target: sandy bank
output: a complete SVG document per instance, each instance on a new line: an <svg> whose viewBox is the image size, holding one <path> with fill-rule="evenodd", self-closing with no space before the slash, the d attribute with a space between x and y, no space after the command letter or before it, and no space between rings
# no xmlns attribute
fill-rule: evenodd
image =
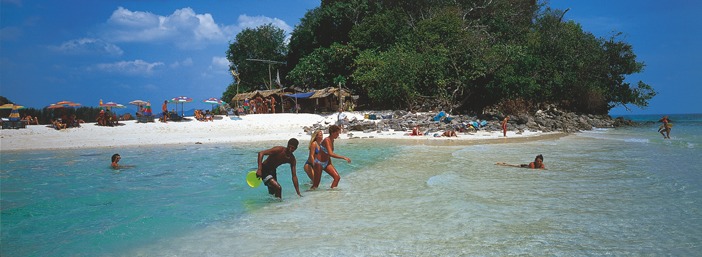
<svg viewBox="0 0 702 257"><path fill-rule="evenodd" d="M284 141L292 137L297 138L303 142L309 140L308 134L302 128L320 122L334 122L336 115L325 116L314 114L286 114L266 114L250 115L232 118L226 116L212 122L201 122L189 117L190 121L160 123L137 123L133 121L122 121L120 126L110 127L97 126L93 123L84 124L79 128L71 128L63 130L56 130L43 125L31 125L24 129L12 129L0 130L0 151L30 150L39 149L96 148L108 147L113 148L128 146L177 144L250 142L278 140ZM509 131L507 138L502 137L501 133L481 131L469 134L459 134L458 138L435 137L431 135L423 136L407 136L408 131L398 131L364 132L351 131L341 135L340 140L362 140L366 139L389 140L399 143L413 143L445 145L471 144L485 141L499 143L519 142L525 139L531 140L545 136L550 137L561 133L525 132L519 135Z"/></svg>

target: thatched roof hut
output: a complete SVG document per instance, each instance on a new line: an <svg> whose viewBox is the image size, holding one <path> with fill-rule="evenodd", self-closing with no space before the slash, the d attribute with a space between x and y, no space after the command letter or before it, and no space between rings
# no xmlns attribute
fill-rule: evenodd
<svg viewBox="0 0 702 257"><path fill-rule="evenodd" d="M327 88L316 90L314 90L314 94L309 98L311 99L315 99L326 98L330 96L332 96L338 98L339 96L339 88L333 87L329 87ZM352 95L346 90L345 89L341 89L341 96L344 97L348 97Z"/></svg>
<svg viewBox="0 0 702 257"><path fill-rule="evenodd" d="M232 98L232 101L242 101L246 99L247 98L251 99L259 96L264 98L268 97L272 95L276 95L280 97L286 94L289 94L293 92L290 92L286 91L286 89L275 89L271 90L258 90L251 92L240 93L236 95Z"/></svg>

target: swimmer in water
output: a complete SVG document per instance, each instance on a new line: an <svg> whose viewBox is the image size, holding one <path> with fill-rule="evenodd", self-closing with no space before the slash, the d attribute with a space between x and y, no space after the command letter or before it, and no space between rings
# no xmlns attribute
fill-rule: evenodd
<svg viewBox="0 0 702 257"><path fill-rule="evenodd" d="M505 162L496 163L495 165L524 168L537 169L546 169L544 164L543 161L543 155L540 154L535 157L535 161L528 164L522 164L518 165L503 163Z"/></svg>

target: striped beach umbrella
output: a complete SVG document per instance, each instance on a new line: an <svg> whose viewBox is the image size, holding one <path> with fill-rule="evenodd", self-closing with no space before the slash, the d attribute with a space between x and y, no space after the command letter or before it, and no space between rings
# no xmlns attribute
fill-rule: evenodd
<svg viewBox="0 0 702 257"><path fill-rule="evenodd" d="M184 103L188 103L192 102L192 98L191 98L184 96L181 96L173 98L168 102L176 103L176 107L178 103L181 103L181 117L184 116Z"/></svg>

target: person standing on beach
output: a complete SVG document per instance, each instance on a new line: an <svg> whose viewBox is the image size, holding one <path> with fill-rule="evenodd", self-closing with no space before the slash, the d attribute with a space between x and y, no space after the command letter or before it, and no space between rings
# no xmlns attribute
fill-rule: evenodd
<svg viewBox="0 0 702 257"><path fill-rule="evenodd" d="M270 98L270 103L271 113L275 114L277 112L275 111L276 105L276 101L274 97L272 95Z"/></svg>
<svg viewBox="0 0 702 257"><path fill-rule="evenodd" d="M311 137L310 142L308 147L309 151L308 158L303 167L304 170L312 182L314 181L315 165L318 165L319 161L320 145L322 141L323 137L323 131L319 130L315 130Z"/></svg>
<svg viewBox="0 0 702 257"><path fill-rule="evenodd" d="M282 199L282 188L277 179L277 167L283 164L290 163L293 184L298 195L301 196L299 189L298 180L296 174L296 160L293 152L297 149L299 142L296 138L291 138L288 142L287 147L278 146L259 152L257 161L258 165L256 173L257 177L262 178L264 183L268 188L269 194L273 195L277 198ZM264 162L263 157L267 155L268 156Z"/></svg>
<svg viewBox="0 0 702 257"><path fill-rule="evenodd" d="M339 137L339 135L341 132L341 127L334 125L329 126L329 131L330 135L321 142L320 148L321 152L319 154L320 159L318 165L315 165L314 179L313 184L311 188L313 190L317 188L321 182L322 170L326 171L333 179L331 186L331 188L335 188L339 184L340 178L338 172L331 162L331 157L346 160L349 164L352 161L347 157L339 155L334 152L334 140Z"/></svg>
<svg viewBox="0 0 702 257"><path fill-rule="evenodd" d="M164 100L164 102L162 106L162 115L163 115L162 120L165 124L167 122L168 114L168 109L167 105L168 101L166 100Z"/></svg>
<svg viewBox="0 0 702 257"><path fill-rule="evenodd" d="M503 132L503 136L506 137L507 128L507 124L509 120L509 116L505 116L505 117L501 123L501 125Z"/></svg>
<svg viewBox="0 0 702 257"><path fill-rule="evenodd" d="M670 139L670 137L669 135L672 127L672 123L668 120L668 116L664 116L658 121L661 122L662 122L662 124L659 129L658 132L662 134L660 135L663 135L664 139Z"/></svg>

